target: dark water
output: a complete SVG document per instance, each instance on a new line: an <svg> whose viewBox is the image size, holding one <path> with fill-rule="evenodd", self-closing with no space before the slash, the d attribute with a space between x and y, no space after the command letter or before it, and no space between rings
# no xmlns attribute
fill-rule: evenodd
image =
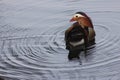
<svg viewBox="0 0 120 80"><path fill-rule="evenodd" d="M119 80L120 78L120 11L119 0L99 0L101 1L93 0L39 0L0 0L0 76L8 80ZM67 58L68 52L65 48L64 35L64 31L73 23L69 23L69 20L76 11L83 11L87 13L91 17L94 24L95 29L96 33L96 43L94 48L88 51L89 56L85 60L84 55L81 54L81 60L83 64L79 66L79 61L76 60L70 61Z"/></svg>

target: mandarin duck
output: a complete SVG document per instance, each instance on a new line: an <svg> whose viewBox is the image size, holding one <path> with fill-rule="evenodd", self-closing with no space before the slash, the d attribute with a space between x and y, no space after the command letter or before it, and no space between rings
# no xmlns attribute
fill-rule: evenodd
<svg viewBox="0 0 120 80"><path fill-rule="evenodd" d="M89 17L83 12L78 12L76 13L75 13L70 21L71 22L76 21L74 24L65 31L65 35L66 49L70 50L69 51L68 59L71 60L73 58L78 58L79 60L79 53L82 51L86 52L85 53L85 57L87 54L86 55L87 48L90 44L88 43L93 43L94 45L95 41L95 31L91 20L90 17Z"/></svg>

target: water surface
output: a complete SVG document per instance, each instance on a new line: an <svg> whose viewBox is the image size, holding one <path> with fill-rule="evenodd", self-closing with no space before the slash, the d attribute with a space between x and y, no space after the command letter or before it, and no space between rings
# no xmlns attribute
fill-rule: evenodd
<svg viewBox="0 0 120 80"><path fill-rule="evenodd" d="M119 80L120 78L120 22L120 11L119 0L99 0L101 1L93 0L40 0L14 0L8 1L10 0L0 0L0 76L8 80ZM95 28L96 34L96 43L94 48L88 51L89 55L85 59L83 54L79 55L81 56L82 65L80 65L78 60L69 61L67 58L68 52L65 48L64 35L64 31L73 23L68 23L73 14L78 11L82 11L88 14L91 18L93 22Z"/></svg>

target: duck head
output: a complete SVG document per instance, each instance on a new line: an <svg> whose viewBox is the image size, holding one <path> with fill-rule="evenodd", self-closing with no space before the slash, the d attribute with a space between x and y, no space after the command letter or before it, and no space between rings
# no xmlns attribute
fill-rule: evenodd
<svg viewBox="0 0 120 80"><path fill-rule="evenodd" d="M92 27L93 29L93 25L91 20L90 17L89 17L83 12L76 12L70 20L70 22L77 21L82 27L86 26L84 27Z"/></svg>
<svg viewBox="0 0 120 80"><path fill-rule="evenodd" d="M83 12L76 12L73 16L71 20L70 21L70 22L77 21L78 21L82 18L88 18L88 16Z"/></svg>

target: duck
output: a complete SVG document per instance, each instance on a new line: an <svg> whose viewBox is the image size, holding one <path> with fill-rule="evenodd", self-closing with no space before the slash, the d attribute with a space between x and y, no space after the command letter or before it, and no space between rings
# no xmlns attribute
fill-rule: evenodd
<svg viewBox="0 0 120 80"><path fill-rule="evenodd" d="M79 58L79 53L82 51L84 51L86 57L87 55L87 47L91 45L92 44L90 43L95 44L95 36L96 36L94 28L92 22L91 18L89 17L88 16L86 13L82 12L76 12L70 20L70 22L74 22L65 32L65 37L66 49L69 50L69 54L68 56L69 60L72 60L72 58L78 58L79 60L80 56Z"/></svg>

